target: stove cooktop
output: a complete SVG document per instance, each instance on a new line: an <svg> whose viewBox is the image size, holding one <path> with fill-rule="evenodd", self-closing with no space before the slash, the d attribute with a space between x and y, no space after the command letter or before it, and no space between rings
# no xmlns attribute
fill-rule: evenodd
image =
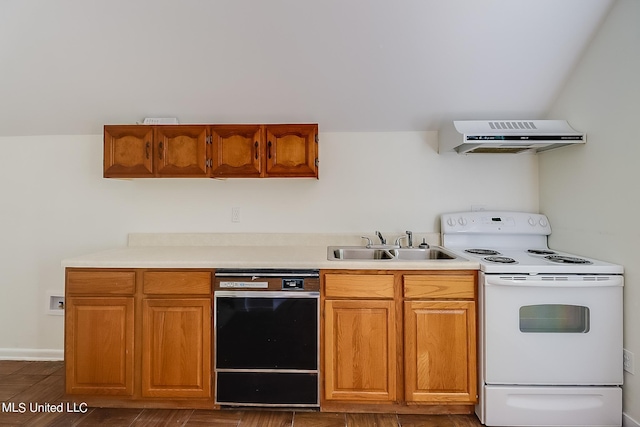
<svg viewBox="0 0 640 427"><path fill-rule="evenodd" d="M462 257L480 262L481 271L492 273L548 274L623 274L622 266L578 255L557 251L548 247L547 239L551 232L551 227L545 215L534 213L498 211L474 211L443 214L441 218L442 241L444 247Z"/></svg>
<svg viewBox="0 0 640 427"><path fill-rule="evenodd" d="M527 249L509 248L457 248L450 246L446 248L463 257L473 260L477 260L481 266L481 271L495 273L556 274L622 274L623 270L621 266L581 256L553 250L546 248L531 248Z"/></svg>

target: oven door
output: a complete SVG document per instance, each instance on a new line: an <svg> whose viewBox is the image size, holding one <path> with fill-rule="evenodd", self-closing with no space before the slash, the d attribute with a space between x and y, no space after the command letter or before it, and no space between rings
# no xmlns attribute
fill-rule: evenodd
<svg viewBox="0 0 640 427"><path fill-rule="evenodd" d="M622 355L623 339L622 301L623 277L618 275L535 275L511 276L495 274L484 274L482 281L484 305L484 355L485 367L484 378L486 384L549 385L618 385L623 383Z"/></svg>

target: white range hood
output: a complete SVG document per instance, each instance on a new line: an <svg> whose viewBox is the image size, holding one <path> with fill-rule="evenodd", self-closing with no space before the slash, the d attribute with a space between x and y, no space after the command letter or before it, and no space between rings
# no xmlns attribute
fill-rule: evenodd
<svg viewBox="0 0 640 427"><path fill-rule="evenodd" d="M586 143L586 134L574 130L565 120L486 120L484 121L454 121L453 124L456 132L441 132L439 138L439 153L456 152L460 154L477 153L502 153L539 152L569 145Z"/></svg>

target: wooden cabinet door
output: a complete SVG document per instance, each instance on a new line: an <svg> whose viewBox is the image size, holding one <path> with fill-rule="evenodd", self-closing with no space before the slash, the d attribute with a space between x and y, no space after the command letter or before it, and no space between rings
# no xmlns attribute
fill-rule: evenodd
<svg viewBox="0 0 640 427"><path fill-rule="evenodd" d="M408 402L455 403L476 403L476 372L475 303L471 301L404 301L405 375L405 398Z"/></svg>
<svg viewBox="0 0 640 427"><path fill-rule="evenodd" d="M217 177L260 177L263 171L262 162L264 147L264 128L260 125L213 125L211 129L213 158L212 176Z"/></svg>
<svg viewBox="0 0 640 427"><path fill-rule="evenodd" d="M123 396L132 396L134 387L134 297L67 297L65 324L65 348L66 392L70 394L93 394Z"/></svg>
<svg viewBox="0 0 640 427"><path fill-rule="evenodd" d="M168 125L155 127L155 153L156 175L163 177L206 177L208 173L207 162L208 157L207 132L208 127L203 125Z"/></svg>
<svg viewBox="0 0 640 427"><path fill-rule="evenodd" d="M211 298L155 299L143 299L142 354L142 396L147 397L186 398L211 398Z"/></svg>
<svg viewBox="0 0 640 427"><path fill-rule="evenodd" d="M154 175L152 159L153 157L153 127L149 126L129 125L106 125L104 128L104 177L121 177L125 178L140 177L150 177Z"/></svg>
<svg viewBox="0 0 640 427"><path fill-rule="evenodd" d="M273 177L318 177L317 161L318 157L317 139L318 127L314 124L303 124L299 125L266 125L266 176Z"/></svg>
<svg viewBox="0 0 640 427"><path fill-rule="evenodd" d="M396 331L394 304L393 300L325 300L324 321L324 396L328 400L363 401L394 401L396 397Z"/></svg>

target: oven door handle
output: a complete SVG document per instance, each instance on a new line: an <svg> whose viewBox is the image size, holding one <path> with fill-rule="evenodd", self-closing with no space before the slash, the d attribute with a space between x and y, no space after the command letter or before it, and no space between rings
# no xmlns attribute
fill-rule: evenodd
<svg viewBox="0 0 640 427"><path fill-rule="evenodd" d="M579 288L610 287L623 286L623 276L619 275L558 275L538 277L536 276L487 276L485 278L485 286L535 287L551 287L558 288L562 287Z"/></svg>

